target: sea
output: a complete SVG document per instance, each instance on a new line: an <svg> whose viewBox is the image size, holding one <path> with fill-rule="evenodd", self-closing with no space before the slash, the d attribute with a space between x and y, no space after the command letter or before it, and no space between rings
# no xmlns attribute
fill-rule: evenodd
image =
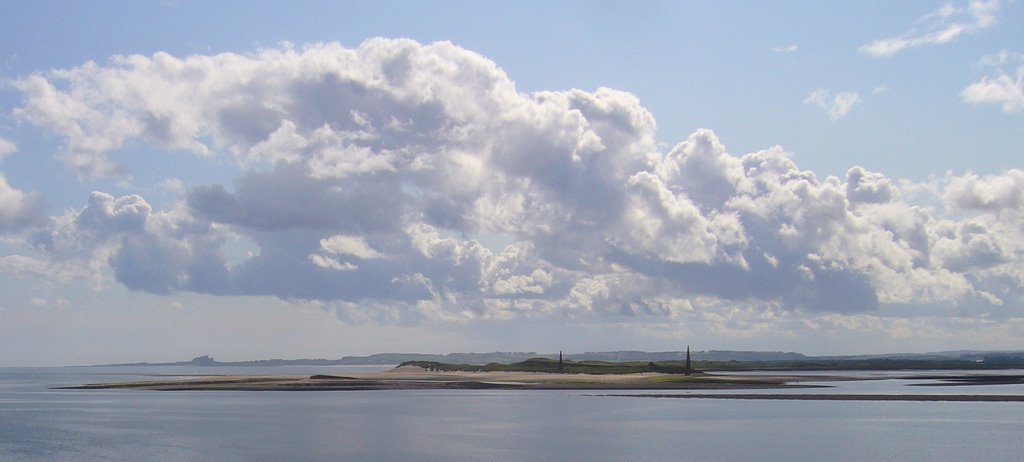
<svg viewBox="0 0 1024 462"><path fill-rule="evenodd" d="M92 383L193 377L197 374L343 374L381 370L380 366L219 368L179 366L147 367L0 368L0 461L669 461L938 461L953 460L1024 461L1024 402L936 402L673 399L609 396L614 391L419 390L403 391L208 391L64 390L55 387ZM810 393L875 393L1024 394L1022 384L955 387L916 387L930 372L920 372L921 378L820 383L836 387L781 392ZM931 371L943 375L957 372Z"/></svg>

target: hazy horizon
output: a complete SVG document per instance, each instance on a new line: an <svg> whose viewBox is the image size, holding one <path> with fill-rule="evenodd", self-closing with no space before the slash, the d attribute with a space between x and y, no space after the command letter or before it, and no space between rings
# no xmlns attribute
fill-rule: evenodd
<svg viewBox="0 0 1024 462"><path fill-rule="evenodd" d="M169 362L208 354L220 360L359 356L388 351L675 351L689 343L703 350L780 351L817 355L1024 349L1024 38L1013 25L1024 23L1020 2L977 1L731 4L696 2L609 3L315 2L253 5L243 2L36 2L4 5L0 28L0 366Z"/></svg>
<svg viewBox="0 0 1024 462"><path fill-rule="evenodd" d="M456 351L438 352L388 351L354 355L342 355L323 357L251 357L226 359L207 354L203 354L189 358L175 358L159 361L144 360L128 362L34 365L27 364L19 366L0 365L0 367L75 367L112 366L138 364L150 364L154 365L193 362L199 360L208 360L226 364L265 361L334 361L350 358L370 358L382 356L457 356L522 355L558 356L561 352L567 358L578 356L631 353L642 355L653 355L677 353L684 356L686 348L677 350L638 350L538 351L527 350L507 351ZM817 354L813 352L772 350L729 350L709 349L705 350L691 349L693 355L704 355L706 361L708 356L713 357L724 354L730 357L734 354L757 356L758 355L799 355L811 359L818 358L924 356L932 355L1024 353L1024 349L1011 350L985 350L969 349L934 351L896 351L873 353ZM365 365L362 363L353 363L353 366ZM633 359L625 359L622 361L638 361Z"/></svg>

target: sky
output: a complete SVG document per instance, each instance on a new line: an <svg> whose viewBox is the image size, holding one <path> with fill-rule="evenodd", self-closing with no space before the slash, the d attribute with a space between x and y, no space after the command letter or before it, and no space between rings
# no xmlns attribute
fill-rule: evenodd
<svg viewBox="0 0 1024 462"><path fill-rule="evenodd" d="M735 349L831 354L1024 349L1024 40L1024 8L1019 1L794 2L255 2L170 0L161 2L9 2L0 6L0 367L180 360L207 354L224 361L266 358L327 358L383 352L683 350Z"/></svg>

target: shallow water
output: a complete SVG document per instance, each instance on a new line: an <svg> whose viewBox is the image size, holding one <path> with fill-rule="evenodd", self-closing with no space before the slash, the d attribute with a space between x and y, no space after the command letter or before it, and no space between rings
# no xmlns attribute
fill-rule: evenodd
<svg viewBox="0 0 1024 462"><path fill-rule="evenodd" d="M198 373L304 374L357 372L342 368L227 368L226 372L182 367L172 370L117 368L0 369L0 460L54 461L105 460L358 460L374 461L425 460L525 460L548 461L587 460L766 460L770 461L955 460L1019 460L1024 446L1024 403L851 402L688 400L598 397L575 391L435 390L340 392L160 392L136 390L52 390L48 387L89 382L144 379L149 372L186 376ZM905 379L831 383L839 387L820 390L833 393L1023 393L1021 386L949 387L906 387Z"/></svg>

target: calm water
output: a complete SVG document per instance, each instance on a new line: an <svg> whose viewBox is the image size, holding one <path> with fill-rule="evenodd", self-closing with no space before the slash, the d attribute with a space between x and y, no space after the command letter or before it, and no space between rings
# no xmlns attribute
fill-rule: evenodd
<svg viewBox="0 0 1024 462"><path fill-rule="evenodd" d="M1019 461L1024 448L1024 403L829 402L619 398L590 396L574 391L426 391L332 392L163 392L132 390L52 390L48 387L89 382L142 379L139 369L0 368L0 461L164 460L271 461L281 460L414 461L493 460L564 461L626 460L763 461L966 460ZM958 387L954 388L906 387L907 381L846 382L828 392L857 393L1023 393L1021 386ZM260 368L244 372L290 374L355 372L350 368ZM188 375L197 371L186 368L163 368L160 373ZM233 367L225 373L243 372Z"/></svg>

